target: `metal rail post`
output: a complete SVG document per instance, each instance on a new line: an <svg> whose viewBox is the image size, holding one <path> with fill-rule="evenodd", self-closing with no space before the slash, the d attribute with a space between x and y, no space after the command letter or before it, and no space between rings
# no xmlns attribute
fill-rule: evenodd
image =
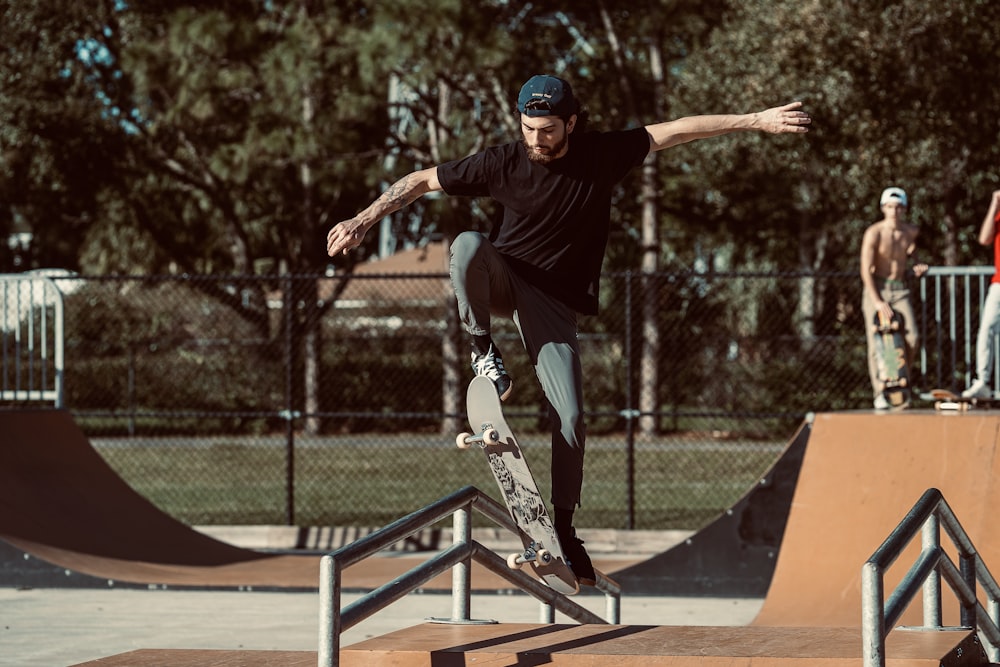
<svg viewBox="0 0 1000 667"><path fill-rule="evenodd" d="M337 667L339 663L340 638L342 622L340 613L341 601L341 566L332 555L328 554L321 557L320 566L320 631L318 645L318 667Z"/></svg>
<svg viewBox="0 0 1000 667"><path fill-rule="evenodd" d="M453 567L452 578L452 620L470 621L471 616L471 556ZM471 541L471 501L469 504L455 511L453 515L453 544L459 544L468 545Z"/></svg>
<svg viewBox="0 0 1000 667"><path fill-rule="evenodd" d="M923 585L923 622L925 627L941 627L942 621L941 580L939 571L935 569L933 573L926 579ZM926 519L922 528L922 547L925 552L940 547L940 525L938 515L932 512Z"/></svg>

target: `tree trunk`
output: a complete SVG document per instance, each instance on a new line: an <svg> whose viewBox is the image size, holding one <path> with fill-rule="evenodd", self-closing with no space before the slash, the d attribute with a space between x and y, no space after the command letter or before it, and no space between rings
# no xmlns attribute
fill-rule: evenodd
<svg viewBox="0 0 1000 667"><path fill-rule="evenodd" d="M318 297L316 283L311 283L308 297L302 297L306 305L305 321L300 325L304 334L302 349L303 359L303 407L306 415L315 415L319 410L319 357L321 348L319 319L314 314L317 307ZM314 228L313 219L313 204L314 186L310 162L307 157L300 165L300 181L302 192L301 234L292 236L296 239L305 239ZM310 88L307 84L303 89L302 108L302 123L307 132L312 129L314 116L314 104ZM304 432L314 436L320 432L321 420L316 416L306 418ZM293 266L298 266L301 259L301 242L290 249L295 260ZM297 302L293 295L292 304ZM289 284L294 286L294 280Z"/></svg>
<svg viewBox="0 0 1000 667"><path fill-rule="evenodd" d="M450 283L441 290L448 296L443 300L445 331L441 343L442 365L442 410L443 416L440 428L441 433L445 435L454 435L465 430L465 395L463 378L466 367L462 360L468 361L463 354L463 333ZM438 164L442 159L442 149L449 138L434 118L428 120L428 132L430 139L430 148L432 159ZM438 99L437 119L446 119L450 111L450 89L446 81L440 80L437 87ZM450 256L450 247L456 233L455 216L449 216L450 224L444 234L445 256ZM453 211L457 206L453 204Z"/></svg>
<svg viewBox="0 0 1000 667"><path fill-rule="evenodd" d="M314 280L308 284L309 295L303 298L306 304L305 320L302 325L303 333L303 379L304 403L303 408L306 415L312 415L307 417L304 426L304 433L315 436L321 432L321 419L317 415L320 410L319 396L320 386L320 355L322 347L321 321L317 304L318 300L317 284Z"/></svg>
<svg viewBox="0 0 1000 667"><path fill-rule="evenodd" d="M659 270L659 216L657 192L658 172L655 156L650 154L643 165L641 190L642 204L641 230L642 317L638 388L638 406L641 413L654 413L659 411L659 363L661 344L657 318L659 291L652 276ZM626 114L641 124L637 110L631 100L635 99L626 71L626 58L607 9L602 2L599 12L619 78ZM653 81L653 97L656 117L662 118L664 113L662 106L664 74L662 64L662 53L656 39L649 43L650 74ZM651 414L639 419L639 432L641 437L651 437L657 432L657 418Z"/></svg>
<svg viewBox="0 0 1000 667"><path fill-rule="evenodd" d="M659 176L655 156L650 154L642 168L642 228L641 232L642 252L641 271L643 275L642 306L643 320L639 375L639 411L646 415L639 420L639 435L644 438L652 438L658 431L659 392L660 379L659 364L662 345L658 320L660 292L656 274L660 268L660 249L658 191ZM664 80L662 57L658 43L654 40L649 47L651 77L654 82L653 96L656 101L656 113L658 118L664 118L664 111L662 107Z"/></svg>

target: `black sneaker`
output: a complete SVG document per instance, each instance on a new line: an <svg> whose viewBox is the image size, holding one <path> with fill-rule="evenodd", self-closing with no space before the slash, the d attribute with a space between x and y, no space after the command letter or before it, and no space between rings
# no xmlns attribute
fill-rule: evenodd
<svg viewBox="0 0 1000 667"><path fill-rule="evenodd" d="M573 571L581 585L596 586L596 575L590 558L583 546L584 542L576 536L575 529L570 528L568 534L559 534L558 538L567 562Z"/></svg>
<svg viewBox="0 0 1000 667"><path fill-rule="evenodd" d="M512 381L504 368L501 354L497 347L491 342L489 348L485 354L479 354L474 350L472 354L472 369L477 376L484 376L493 380L501 400L507 400L512 390Z"/></svg>

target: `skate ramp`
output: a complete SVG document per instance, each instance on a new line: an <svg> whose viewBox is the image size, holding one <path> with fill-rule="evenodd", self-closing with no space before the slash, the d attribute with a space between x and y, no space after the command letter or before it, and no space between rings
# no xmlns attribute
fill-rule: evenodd
<svg viewBox="0 0 1000 667"><path fill-rule="evenodd" d="M320 552L283 553L242 548L210 537L169 516L132 489L101 457L67 411L49 409L0 410L0 585L23 587L139 587L240 588L294 590L318 589ZM426 554L418 553L369 560L345 570L342 583L345 590L373 590L427 560ZM471 581L474 590L494 590L511 586L506 580L474 562ZM449 591L452 584L450 572L429 580L423 588ZM634 563L635 559L595 559L597 566L608 571Z"/></svg>
<svg viewBox="0 0 1000 667"><path fill-rule="evenodd" d="M1000 563L1000 541L991 522L998 505L996 453L1000 413L950 414L912 411L898 414L852 413L820 414L814 419L800 468L788 468L798 474L771 583L761 611L751 625L730 627L632 626L527 626L520 630L507 625L452 629L422 625L348 647L340 654L344 665L427 665L452 653L509 663L536 658L531 664L585 665L602 664L786 667L801 665L856 666L862 664L860 568L929 487L940 488L988 565ZM892 630L886 638L886 664L909 667L920 665L988 665L975 631L958 629L958 610L951 593L944 591L944 629L931 631ZM919 536L886 576L887 592L896 585L919 552ZM921 625L919 599L903 614L902 625ZM713 542L700 532L692 537L692 544ZM941 543L955 557L947 537ZM720 531L717 524L705 531Z"/></svg>
<svg viewBox="0 0 1000 667"><path fill-rule="evenodd" d="M808 665L852 666L860 664L860 569L927 488L940 488L989 566L1000 562L1000 545L990 520L997 509L996 458L1000 413L947 414L911 412L898 414L844 413L816 416L800 466L791 466L798 476L767 598L752 626L735 627L499 625L487 626L421 625L342 649L342 665L466 664L467 654L512 664L592 665L596 664L793 666ZM282 578L275 573L286 568L312 584L316 581L316 560L310 557L272 556L234 547L203 535L165 515L129 488L100 458L66 412L42 411L0 414L0 538L98 576L135 576L137 580L198 584L227 572L231 582L265 582ZM891 632L887 640L888 665L986 665L973 632L953 630L933 632ZM179 652L148 651L148 661L130 653L104 660L100 664L179 664ZM893 586L916 555L917 544L898 561L899 571L888 576L887 587ZM957 611L945 607L945 625L957 625ZM910 609L903 623L919 625L919 609ZM255 651L262 664L275 656ZM306 651L298 657L305 661L316 655ZM212 655L217 665L228 652ZM241 664L259 664L240 655Z"/></svg>
<svg viewBox="0 0 1000 667"><path fill-rule="evenodd" d="M317 588L319 557L313 553L273 553L240 548L199 532L163 512L127 485L93 448L68 411L48 409L0 411L0 584L40 587L78 587L153 584L196 587ZM682 544L650 559L594 558L598 566L622 583L626 594L763 597L769 584L809 430L806 420L761 482L713 523ZM345 586L362 589L376 588L413 565L411 559L375 559L345 572ZM472 568L474 589L507 588L509 583L477 565ZM446 575L427 583L428 588L447 590L451 581Z"/></svg>
<svg viewBox="0 0 1000 667"><path fill-rule="evenodd" d="M4 580L18 579L17 585L92 585L64 570L112 581L188 585L317 587L319 568L318 557L278 555L255 552L218 541L169 516L129 487L95 450L69 414L63 410L41 409L33 410L0 411L0 538L5 541L2 573ZM16 558L17 550L43 560L55 568L32 563L29 557Z"/></svg>
<svg viewBox="0 0 1000 667"><path fill-rule="evenodd" d="M803 461L770 588L754 624L770 626L861 626L861 567L929 487L939 488L995 577L1000 571L1000 537L994 517L1000 508L997 453L1000 412L974 411L963 414L928 411L909 411L882 415L869 412L817 414ZM919 554L919 536L886 575L887 596ZM957 607L949 587L942 582L942 595L945 605L945 625L958 625ZM920 625L921 604L918 598L901 620L906 625ZM956 560L951 542L942 531L942 547Z"/></svg>

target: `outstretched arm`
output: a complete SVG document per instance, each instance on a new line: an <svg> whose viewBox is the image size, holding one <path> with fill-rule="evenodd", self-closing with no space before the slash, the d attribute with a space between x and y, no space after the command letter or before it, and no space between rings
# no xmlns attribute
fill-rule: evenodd
<svg viewBox="0 0 1000 667"><path fill-rule="evenodd" d="M996 221L998 210L1000 207L1000 189L993 192L990 205L981 225L978 240L981 245L988 246L993 245L996 234Z"/></svg>
<svg viewBox="0 0 1000 667"><path fill-rule="evenodd" d="M352 218L337 224L329 232L327 238L327 247L328 255L333 257L340 253L346 253L360 244L368 230L380 219L403 208L428 192L442 190L437 174L437 166L426 169L413 172L405 176L392 185L365 209Z"/></svg>
<svg viewBox="0 0 1000 667"><path fill-rule="evenodd" d="M807 112L801 111L802 102L793 102L783 106L771 108L761 112L739 115L705 115L684 117L679 119L646 126L650 141L650 151L653 152L691 141L741 131L761 131L771 133L807 133L811 119Z"/></svg>

